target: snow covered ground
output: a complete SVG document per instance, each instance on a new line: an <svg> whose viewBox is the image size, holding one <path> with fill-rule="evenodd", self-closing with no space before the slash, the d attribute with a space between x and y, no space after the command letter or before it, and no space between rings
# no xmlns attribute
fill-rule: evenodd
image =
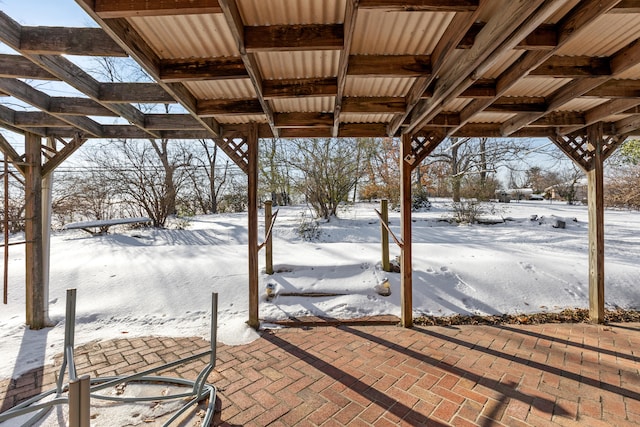
<svg viewBox="0 0 640 427"><path fill-rule="evenodd" d="M168 230L112 228L112 234L93 237L80 230L59 231L52 236L49 308L54 327L36 332L24 327L24 247L10 247L9 278L9 304L0 306L0 378L13 377L51 360L53 355L62 351L66 288L77 288L76 344L128 336L209 336L211 292L219 292L219 341L232 345L249 342L259 335L247 326L247 238L246 213L203 216L192 219L187 230ZM510 218L505 223L494 225L453 225L442 220L451 217L451 203L438 199L430 211L413 214L414 315L529 313L588 306L588 232L586 207L538 201L491 205L495 217ZM349 318L381 314L400 314L399 274L380 270L380 226L374 210L378 204L357 204L342 212L339 219L320 225L321 235L316 242L303 241L296 232L304 212L307 219L311 212L305 207L281 207L274 229L274 263L277 273L271 276L260 273L260 317L265 322L308 315ZM605 215L606 237L606 307L640 309L640 212L607 211ZM267 283L273 283L277 293L321 292L343 295L317 298L280 295L267 302L264 291ZM391 284L391 295L383 298L374 289L386 276ZM390 212L391 229L399 233L399 213ZM565 229L553 227L557 218L567 221ZM392 258L400 253L391 241ZM260 252L260 264L264 267L264 252Z"/></svg>

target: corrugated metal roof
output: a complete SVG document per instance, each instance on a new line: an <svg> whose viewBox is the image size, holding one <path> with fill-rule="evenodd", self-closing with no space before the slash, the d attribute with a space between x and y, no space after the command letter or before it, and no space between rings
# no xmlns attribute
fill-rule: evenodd
<svg viewBox="0 0 640 427"><path fill-rule="evenodd" d="M331 96L332 97L317 97L283 98L275 98L270 101L275 111L282 112L332 112L335 104L335 97Z"/></svg>
<svg viewBox="0 0 640 427"><path fill-rule="evenodd" d="M259 53L256 54L260 65L260 69L264 79L277 79L327 77L336 76L337 72L340 55L340 51L325 50L320 51L279 52Z"/></svg>
<svg viewBox="0 0 640 427"><path fill-rule="evenodd" d="M595 107L608 101L607 99L582 98L578 98L568 102L557 109L557 111L574 111L583 112Z"/></svg>
<svg viewBox="0 0 640 427"><path fill-rule="evenodd" d="M504 54L490 67L486 70L482 77L484 79L496 79L514 63L519 57L525 53L525 51L518 49Z"/></svg>
<svg viewBox="0 0 640 427"><path fill-rule="evenodd" d="M483 112L475 115L472 120L468 121L471 123L502 123L510 119L515 116L515 113L503 113L487 112Z"/></svg>
<svg viewBox="0 0 640 427"><path fill-rule="evenodd" d="M571 79L559 78L533 77L526 77L515 84L508 90L504 94L504 96L550 96L552 93L571 81Z"/></svg>
<svg viewBox="0 0 640 427"><path fill-rule="evenodd" d="M346 0L239 0L238 5L243 21L248 26L310 24L324 24L339 23L343 22Z"/></svg>
<svg viewBox="0 0 640 427"><path fill-rule="evenodd" d="M387 96L405 96L411 87L415 80L414 78L376 78L354 77L348 77L346 81L345 92L345 96L370 96L374 97Z"/></svg>
<svg viewBox="0 0 640 427"><path fill-rule="evenodd" d="M235 80L215 80L203 81L185 82L184 84L192 93L197 99L232 99L257 98L253 85L249 79L237 79Z"/></svg>
<svg viewBox="0 0 640 427"><path fill-rule="evenodd" d="M191 15L145 17L141 18L137 17L127 19L131 24L149 43L160 58L165 59L178 58L240 56L223 14L196 14Z"/></svg>
<svg viewBox="0 0 640 427"><path fill-rule="evenodd" d="M390 114L363 114L345 113L340 114L341 122L346 123L387 123L393 119L394 115Z"/></svg>
<svg viewBox="0 0 640 427"><path fill-rule="evenodd" d="M605 15L589 24L587 28L581 32L579 37L557 50L557 55L580 56L578 55L599 56L610 56L640 37L640 14L624 14L617 13Z"/></svg>
<svg viewBox="0 0 640 427"><path fill-rule="evenodd" d="M430 54L440 38L453 18L453 13L407 12L384 12L368 10L363 10L358 13L356 29L351 48L353 54Z"/></svg>
<svg viewBox="0 0 640 427"><path fill-rule="evenodd" d="M241 124L246 124L254 122L261 123L267 123L266 116L262 115L225 115L223 116L213 116L217 121L222 124L234 124L232 125Z"/></svg>
<svg viewBox="0 0 640 427"><path fill-rule="evenodd" d="M459 112L468 104L473 101L473 99L465 98L458 98L449 102L444 105L442 110L446 112Z"/></svg>

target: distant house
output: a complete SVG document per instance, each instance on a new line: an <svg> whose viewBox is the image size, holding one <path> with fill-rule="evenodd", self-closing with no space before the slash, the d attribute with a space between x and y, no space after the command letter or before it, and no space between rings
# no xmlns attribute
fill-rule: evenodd
<svg viewBox="0 0 640 427"><path fill-rule="evenodd" d="M587 196L588 192L587 187L587 181L586 177L576 178L576 179L550 186L544 189L547 198L553 200L566 200L569 202L574 202L578 201L583 203L587 203Z"/></svg>

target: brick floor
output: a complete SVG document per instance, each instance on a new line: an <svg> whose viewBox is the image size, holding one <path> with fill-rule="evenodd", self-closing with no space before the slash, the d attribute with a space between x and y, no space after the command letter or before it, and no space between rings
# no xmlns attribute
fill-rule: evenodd
<svg viewBox="0 0 640 427"><path fill-rule="evenodd" d="M640 424L640 323L604 325L573 324L431 327L404 329L394 326L333 325L265 331L260 339L243 346L218 345L217 366L208 381L218 386L221 410L216 416L214 425L279 426L441 426L445 425L462 426L634 426ZM148 337L89 343L76 349L78 374L109 376L137 371L204 351L210 345L201 339ZM60 356L54 365L33 370L17 379L0 381L0 406L3 411L29 396L54 387ZM206 361L198 360L172 369L164 374L194 379Z"/></svg>

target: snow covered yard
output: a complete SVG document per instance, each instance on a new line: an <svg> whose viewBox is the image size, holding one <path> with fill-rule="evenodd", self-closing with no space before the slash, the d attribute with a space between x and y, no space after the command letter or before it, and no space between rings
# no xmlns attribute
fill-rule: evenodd
<svg viewBox="0 0 640 427"><path fill-rule="evenodd" d="M15 376L51 360L53 355L62 351L66 288L78 289L76 344L125 336L209 336L211 292L219 292L219 340L229 345L253 341L259 334L246 326L248 285L246 213L195 217L186 230L112 229L112 234L92 237L77 229L53 233L51 247L50 318L56 326L40 331L30 331L24 327L24 247L11 246L9 304L0 308L0 378ZM450 202L436 199L430 211L413 214L414 315L530 313L588 306L587 207L537 201L491 205L491 217L508 219L503 223L492 225L456 225L445 221L452 216ZM320 237L314 241L303 241L296 232L304 213L308 220L310 213L306 207L282 207L274 228L274 276L260 276L260 317L264 323L308 315L349 318L383 314L400 315L399 274L380 270L380 226L374 210L379 205L362 203L344 210L339 218L320 225ZM607 308L640 309L640 212L605 211L606 236L605 296ZM374 288L385 278L390 280L391 296L380 296ZM313 298L281 294L309 292L340 294ZM390 211L391 229L399 234L399 213ZM275 286L276 297L267 301L264 289L269 282ZM565 220L566 228L554 228L557 219ZM392 258L400 252L391 241ZM264 266L264 252L259 260Z"/></svg>

